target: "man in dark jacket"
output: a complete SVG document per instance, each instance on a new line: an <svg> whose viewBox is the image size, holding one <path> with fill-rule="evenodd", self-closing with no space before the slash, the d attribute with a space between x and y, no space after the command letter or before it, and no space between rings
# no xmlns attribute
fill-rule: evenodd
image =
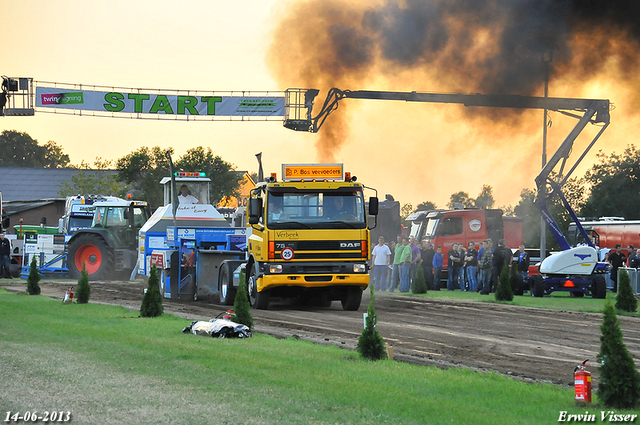
<svg viewBox="0 0 640 425"><path fill-rule="evenodd" d="M493 287L491 292L495 292L498 284L500 275L504 266L507 261L510 263L512 258L512 253L510 249L505 246L506 242L503 238L498 241L498 246L495 250L493 257L493 267L494 271L493 276Z"/></svg>
<svg viewBox="0 0 640 425"><path fill-rule="evenodd" d="M447 255L448 261L448 267L447 271L448 275L447 290L451 291L455 290L458 285L459 268L461 264L461 260L459 253L457 249L459 243L453 243Z"/></svg>
<svg viewBox="0 0 640 425"><path fill-rule="evenodd" d="M620 267L624 267L627 259L625 255L621 250L621 244L616 244L614 253L609 253L608 260L611 265L611 279L613 283L613 292L617 292L617 272Z"/></svg>
<svg viewBox="0 0 640 425"><path fill-rule="evenodd" d="M10 268L10 264L11 246L10 240L6 238L4 233L0 231L0 277L4 277L5 273L7 278L12 279Z"/></svg>
<svg viewBox="0 0 640 425"><path fill-rule="evenodd" d="M422 265L425 278L428 289L430 290L434 289L433 284L433 258L435 254L435 251L431 242L427 241L423 241L423 249L421 249L421 253Z"/></svg>

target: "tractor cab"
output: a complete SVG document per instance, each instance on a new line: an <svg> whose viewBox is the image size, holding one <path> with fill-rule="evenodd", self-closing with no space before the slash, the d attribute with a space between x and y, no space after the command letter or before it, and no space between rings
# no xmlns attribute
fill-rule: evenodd
<svg viewBox="0 0 640 425"><path fill-rule="evenodd" d="M98 280L113 277L115 272L122 272L128 277L136 264L137 256L137 242L138 232L148 219L150 215L147 203L142 201L131 201L117 198L113 200L99 201L86 208L93 210L92 227L78 230L70 239L67 244L68 255L67 260L67 266L72 277L79 277L85 267L91 280Z"/></svg>
<svg viewBox="0 0 640 425"><path fill-rule="evenodd" d="M130 247L133 241L135 247L135 236L137 236L137 232L147 220L149 216L148 210L146 202L112 202L98 203L95 208L91 229L105 229L110 233L114 247L118 248L123 247Z"/></svg>
<svg viewBox="0 0 640 425"><path fill-rule="evenodd" d="M193 204L210 204L209 189L211 179L203 172L184 172L180 171L174 173L175 188L173 197L178 199L178 205ZM172 203L172 177L165 177L159 182L163 185L164 191L164 206Z"/></svg>

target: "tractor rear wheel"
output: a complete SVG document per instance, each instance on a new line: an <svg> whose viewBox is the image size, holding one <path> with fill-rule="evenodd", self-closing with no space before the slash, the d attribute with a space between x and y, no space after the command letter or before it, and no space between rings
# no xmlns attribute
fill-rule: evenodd
<svg viewBox="0 0 640 425"><path fill-rule="evenodd" d="M72 278L79 278L84 267L86 269L90 280L108 280L114 278L114 255L105 242L100 236L91 234L86 234L79 236L72 241L68 249L67 265Z"/></svg>

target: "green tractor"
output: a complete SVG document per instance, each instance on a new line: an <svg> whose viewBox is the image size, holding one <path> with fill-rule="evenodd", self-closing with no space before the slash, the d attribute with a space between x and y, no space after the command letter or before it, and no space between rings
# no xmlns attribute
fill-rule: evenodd
<svg viewBox="0 0 640 425"><path fill-rule="evenodd" d="M140 229L150 216L150 209L145 201L110 200L94 203L93 208L93 219L91 227L77 231L70 239L67 244L67 265L70 277L79 278L84 267L87 271L90 280L116 280L128 278L136 265L137 257L137 240Z"/></svg>

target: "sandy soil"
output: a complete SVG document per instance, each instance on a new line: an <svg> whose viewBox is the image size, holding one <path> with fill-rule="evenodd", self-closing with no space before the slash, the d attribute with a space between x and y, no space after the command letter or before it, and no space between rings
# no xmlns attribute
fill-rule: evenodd
<svg viewBox="0 0 640 425"><path fill-rule="evenodd" d="M397 294L377 293L375 306L378 317L378 330L387 343L392 346L395 360L410 363L443 367L462 367L480 371L493 371L522 380L546 382L564 386L572 385L574 367L585 359L590 359L590 370L594 376L594 386L597 386L598 376L595 360L600 347L602 314L548 310L487 303L421 298ZM329 308L292 306L284 303L272 302L268 310L252 310L256 331L282 338L292 337L354 350L363 327L363 315L369 302L368 290L365 292L360 310L356 312L345 312L336 300ZM133 282L91 282L91 302L125 306L133 310L139 309L146 284L141 280ZM164 300L165 311L190 320L210 320L228 308L205 300ZM640 317L620 317L625 343L635 359L640 358ZM43 294L60 300L69 286L75 285L76 281L44 280L40 283ZM26 291L25 280L0 280L0 285L10 291Z"/></svg>

